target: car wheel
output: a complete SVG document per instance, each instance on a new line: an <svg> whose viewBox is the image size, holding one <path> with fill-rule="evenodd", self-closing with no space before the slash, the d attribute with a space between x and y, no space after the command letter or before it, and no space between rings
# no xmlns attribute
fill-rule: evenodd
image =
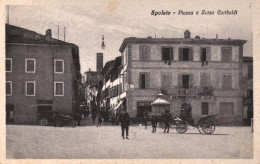
<svg viewBox="0 0 260 164"><path fill-rule="evenodd" d="M47 126L48 124L48 120L46 119L41 119L40 121L40 125L43 126Z"/></svg>

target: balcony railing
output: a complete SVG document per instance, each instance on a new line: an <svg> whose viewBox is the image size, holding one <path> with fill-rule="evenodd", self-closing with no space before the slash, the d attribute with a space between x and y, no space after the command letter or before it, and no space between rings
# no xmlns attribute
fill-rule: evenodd
<svg viewBox="0 0 260 164"><path fill-rule="evenodd" d="M164 94L172 95L173 97L180 98L190 97L191 98L196 98L204 96L207 97L207 96L210 97L214 96L214 89L211 87L198 87L200 88L195 87L193 88L175 88L170 91L171 92L167 91L161 91L163 92L167 92Z"/></svg>

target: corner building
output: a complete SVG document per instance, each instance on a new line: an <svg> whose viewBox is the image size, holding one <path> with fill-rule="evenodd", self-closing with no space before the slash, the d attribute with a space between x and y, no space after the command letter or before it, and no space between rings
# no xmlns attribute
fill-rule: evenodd
<svg viewBox="0 0 260 164"><path fill-rule="evenodd" d="M142 117L144 110L151 110L151 104L157 97L160 92L164 93L164 98L170 102L170 111L173 116L178 116L182 105L190 101L192 108L192 115L196 122L201 117L205 115L218 115L218 124L229 125L242 125L243 115L243 96L241 92L241 81L243 74L243 46L246 42L245 40L221 39L200 39L198 36L194 38L190 38L190 33L187 29L184 34L184 38L133 38L135 37L125 38L119 50L122 54L122 57L123 91L126 96L126 102L128 111L131 117ZM134 85L135 90L129 92L125 86L129 84Z"/></svg>
<svg viewBox="0 0 260 164"><path fill-rule="evenodd" d="M76 45L58 40L52 38L50 29L46 31L46 35L42 35L30 30L7 24L6 25L6 123L23 124L37 124L37 115L43 112L50 111L67 112L65 113L77 112L79 107L79 86L81 78L80 72L79 53L78 47Z"/></svg>

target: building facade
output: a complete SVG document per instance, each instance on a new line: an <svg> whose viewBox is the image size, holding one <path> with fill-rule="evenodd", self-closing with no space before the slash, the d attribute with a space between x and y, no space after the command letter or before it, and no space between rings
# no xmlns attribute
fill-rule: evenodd
<svg viewBox="0 0 260 164"><path fill-rule="evenodd" d="M190 101L192 108L192 114L195 121L204 115L218 115L218 124L242 124L243 116L243 96L240 88L242 84L243 68L243 45L247 42L244 40L222 39L200 39L200 37L190 38L190 32L185 30L184 38L133 38L125 38L119 50L122 54L122 64L123 68L121 73L123 82L122 87L122 97L125 97L128 111L131 117L142 117L145 110L152 111L151 104L157 97L158 93L163 93L165 99L171 103L170 107L170 111L174 116L178 116L182 105ZM129 85L136 89L129 90Z"/></svg>
<svg viewBox="0 0 260 164"><path fill-rule="evenodd" d="M79 86L81 79L79 57L79 51L76 45L58 40L52 38L50 29L46 31L46 35L42 35L26 29L6 24L6 29L6 118L7 123L24 124L37 124L37 115L42 112L48 111L69 112L75 112L78 110L79 102Z"/></svg>

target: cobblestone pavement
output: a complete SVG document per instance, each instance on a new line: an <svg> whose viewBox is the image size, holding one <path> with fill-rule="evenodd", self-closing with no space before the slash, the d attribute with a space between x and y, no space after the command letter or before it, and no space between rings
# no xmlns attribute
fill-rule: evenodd
<svg viewBox="0 0 260 164"><path fill-rule="evenodd" d="M28 158L32 159L36 158L45 159L50 159L54 158L59 159L117 159L125 158L129 159L140 158L158 159L169 158L178 159L221 158L227 159L230 158L238 159L243 158L253 158L253 134L251 131L250 127L217 127L213 135L205 135L199 134L197 129L188 129L187 133L183 134L178 134L175 129L170 128L170 133L163 133L163 129L158 128L156 133L151 133L152 129L149 126L147 130L142 126L131 126L130 129L129 140L123 140L121 136L121 130L119 126L103 126L98 128L95 126L83 126L74 128L68 127L57 127L57 128L50 126L45 127L39 126L11 125L7 125L7 144L6 153L8 158Z"/></svg>

